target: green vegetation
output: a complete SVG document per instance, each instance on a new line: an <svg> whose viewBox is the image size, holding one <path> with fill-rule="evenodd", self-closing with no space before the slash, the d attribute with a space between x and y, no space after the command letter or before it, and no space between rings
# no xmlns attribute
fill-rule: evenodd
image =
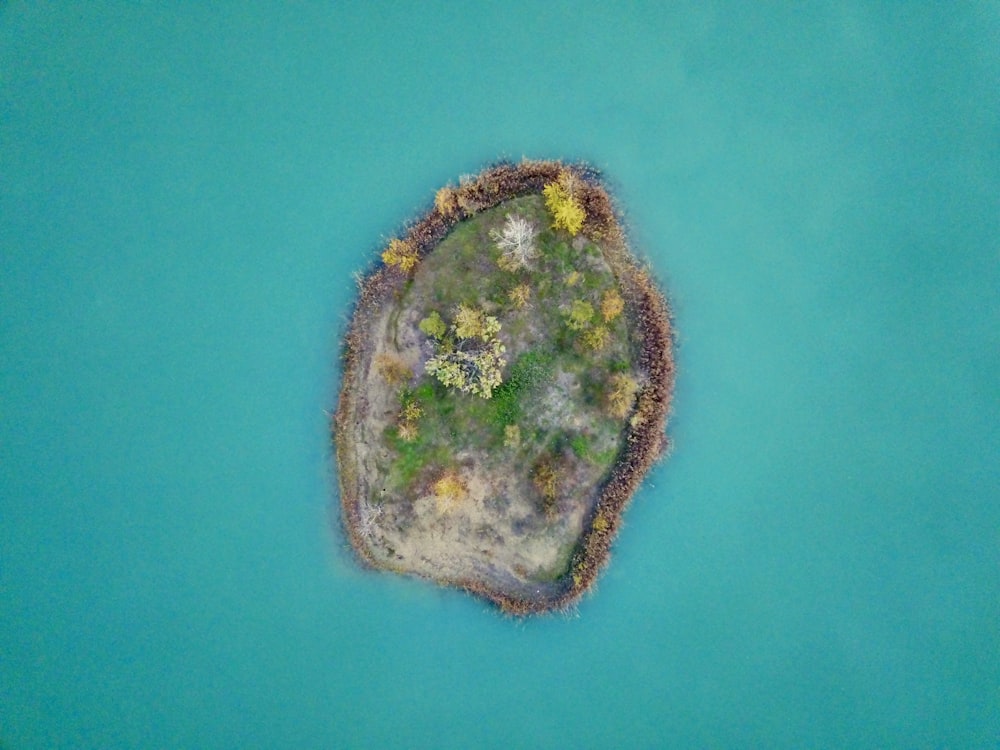
<svg viewBox="0 0 1000 750"><path fill-rule="evenodd" d="M533 351L522 354L515 363L506 381L501 384L494 394L488 419L493 427L504 428L510 425L515 425L523 418L523 402L529 391L533 391L542 383L550 380L553 374L553 355Z"/></svg>
<svg viewBox="0 0 1000 750"><path fill-rule="evenodd" d="M447 327L440 315L435 309L425 318L420 321L419 325L419 329L429 337L437 339L442 339L445 335L447 331Z"/></svg>
<svg viewBox="0 0 1000 750"><path fill-rule="evenodd" d="M589 302L582 300L574 300L566 314L566 324L572 330L577 331L581 331L589 327L591 321L594 315L594 308Z"/></svg>
<svg viewBox="0 0 1000 750"><path fill-rule="evenodd" d="M534 488L538 511L551 522L562 492L573 492L574 482L595 482L608 471L622 447L621 438L637 389L622 296L615 277L594 240L578 234L585 220L571 174L547 185L545 194L515 198L461 222L417 265L397 304L389 333L393 342L409 336L401 326L415 326L421 354L419 366L394 354L383 354L378 365L386 382L396 391L400 406L395 422L384 433L384 448L389 452L388 491L402 497L431 496L443 514L460 507L468 488L458 466L460 457L475 455L498 470L523 471L524 487ZM442 189L434 204L442 214L459 206L453 189ZM389 246L405 271L406 247Z"/></svg>

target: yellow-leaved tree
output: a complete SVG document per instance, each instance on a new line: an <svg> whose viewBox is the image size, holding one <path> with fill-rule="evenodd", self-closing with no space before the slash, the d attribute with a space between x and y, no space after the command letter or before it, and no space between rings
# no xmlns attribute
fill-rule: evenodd
<svg viewBox="0 0 1000 750"><path fill-rule="evenodd" d="M451 216L457 212L458 206L456 191L451 186L446 186L439 189L435 196L435 206L441 215L446 218Z"/></svg>
<svg viewBox="0 0 1000 750"><path fill-rule="evenodd" d="M610 377L605 390L606 408L609 415L615 418L622 419L628 415L635 401L636 394L639 389L639 385L633 377L623 373L617 373Z"/></svg>
<svg viewBox="0 0 1000 750"><path fill-rule="evenodd" d="M603 296L601 304L601 312L605 322L610 322L620 315L624 309L624 300L616 290L613 289L606 292Z"/></svg>
<svg viewBox="0 0 1000 750"><path fill-rule="evenodd" d="M556 181L548 184L543 188L546 206L553 217L553 227L565 229L570 235L575 236L581 229L586 218L586 214L580 202L574 193L577 182L577 178L570 172L563 170Z"/></svg>
<svg viewBox="0 0 1000 750"><path fill-rule="evenodd" d="M392 266L396 266L405 272L408 272L414 268L418 261L418 256L416 248L411 242L394 238L390 242L388 246L381 256L384 263Z"/></svg>
<svg viewBox="0 0 1000 750"><path fill-rule="evenodd" d="M481 309L461 303L456 309L454 323L449 327L453 337L436 339L436 354L426 362L425 371L436 378L445 386L490 399L494 389L500 385L502 368L506 365L505 348L498 335L502 327L496 317L488 315Z"/></svg>

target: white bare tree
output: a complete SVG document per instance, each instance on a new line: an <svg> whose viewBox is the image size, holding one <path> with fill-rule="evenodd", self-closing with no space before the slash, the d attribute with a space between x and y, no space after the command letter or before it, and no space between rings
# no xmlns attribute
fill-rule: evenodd
<svg viewBox="0 0 1000 750"><path fill-rule="evenodd" d="M500 265L509 270L515 270L528 266L538 253L535 243L535 239L538 233L537 228L533 223L524 217L507 214L506 221L502 230L491 230L490 235L502 253Z"/></svg>

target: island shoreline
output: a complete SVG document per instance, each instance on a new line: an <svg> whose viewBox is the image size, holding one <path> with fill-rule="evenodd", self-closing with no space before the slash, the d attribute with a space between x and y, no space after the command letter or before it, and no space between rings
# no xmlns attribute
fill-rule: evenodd
<svg viewBox="0 0 1000 750"><path fill-rule="evenodd" d="M459 221L511 199L539 192L565 169L572 169L583 181L582 201L587 215L582 234L599 237L605 257L622 286L628 313L640 340L635 360L645 379L631 421L625 429L625 445L599 489L596 505L573 555L564 585L554 595L516 596L473 580L434 579L436 583L461 588L498 606L504 612L520 616L565 609L577 602L593 585L607 563L625 511L641 482L669 445L664 431L671 406L675 374L672 321L668 304L650 274L631 253L619 215L599 173L585 164L525 160L518 164L503 162L491 166L452 189L458 202L447 216L436 205L407 227L403 238L415 246L422 261ZM359 562L372 569L386 569L369 554L361 529L359 471L352 446L352 430L358 419L360 368L371 355L371 347L364 337L366 322L396 295L408 276L397 268L381 265L359 280L357 298L344 340L341 390L330 430L338 468L340 520ZM598 527L593 522L599 515L604 520Z"/></svg>

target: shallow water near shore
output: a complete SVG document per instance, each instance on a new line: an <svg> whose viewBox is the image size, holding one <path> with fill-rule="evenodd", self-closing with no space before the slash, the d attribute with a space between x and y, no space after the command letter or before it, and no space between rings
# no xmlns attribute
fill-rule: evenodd
<svg viewBox="0 0 1000 750"><path fill-rule="evenodd" d="M993 4L880 11L837 5L749 13L743 4L616 10L607 4L509 4L471 14L449 7L265 11L234 3L207 10L89 5L50 9L11 3L0 8L0 724L3 748L260 747L991 747L1000 744L1000 487L997 383L1000 377L1000 150L1000 15ZM460 593L356 568L328 511L338 501L327 426L338 388L338 340L352 305L355 271L445 183L501 157L584 158L603 171L625 208L634 246L663 282L676 314L678 377L670 434L675 450L637 494L598 590L569 615L515 621Z"/></svg>

